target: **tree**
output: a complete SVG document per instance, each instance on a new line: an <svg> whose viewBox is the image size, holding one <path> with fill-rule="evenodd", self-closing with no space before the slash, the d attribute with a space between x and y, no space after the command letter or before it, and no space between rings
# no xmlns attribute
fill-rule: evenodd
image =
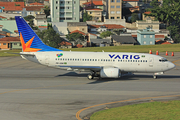
<svg viewBox="0 0 180 120"><path fill-rule="evenodd" d="M69 41L73 42L77 45L78 44L83 44L81 43L85 42L85 37L81 34L77 33L74 33L66 35L66 37Z"/></svg>
<svg viewBox="0 0 180 120"><path fill-rule="evenodd" d="M130 20L131 22L132 23L137 21L135 20L139 20L138 14L136 13L132 13L132 16Z"/></svg>
<svg viewBox="0 0 180 120"><path fill-rule="evenodd" d="M14 2L24 2L24 0L14 0Z"/></svg>
<svg viewBox="0 0 180 120"><path fill-rule="evenodd" d="M49 6L45 6L44 9L43 8L45 15L46 13L46 19L47 17L48 16L50 15L50 10Z"/></svg>
<svg viewBox="0 0 180 120"><path fill-rule="evenodd" d="M90 15L86 12L83 14L83 22L89 21L92 20L92 16Z"/></svg>
<svg viewBox="0 0 180 120"><path fill-rule="evenodd" d="M23 18L27 21L29 21L29 23L28 23L33 30L38 30L38 27L34 27L34 21L33 20L35 17L31 15L29 15Z"/></svg>
<svg viewBox="0 0 180 120"><path fill-rule="evenodd" d="M155 20L159 20L160 22L164 22L168 26L167 29L170 30L171 35L174 41L176 42L180 42L180 37L178 37L180 32L180 11L179 13L180 9L180 4L179 0L163 0L163 4L161 5L160 6L157 0L153 0L151 3L151 6L152 4L153 8L147 10L151 12L151 13L146 16L153 16L157 19Z"/></svg>
<svg viewBox="0 0 180 120"><path fill-rule="evenodd" d="M62 43L62 39L61 39L59 34L57 33L56 32L52 27L48 27L50 28L46 30L43 30L42 33L39 29L37 33L37 34L46 45L56 48L59 48L60 46L61 41Z"/></svg>
<svg viewBox="0 0 180 120"><path fill-rule="evenodd" d="M179 42L180 42L180 27L175 25L171 25L166 28L169 30L171 35L173 39L176 43Z"/></svg>
<svg viewBox="0 0 180 120"><path fill-rule="evenodd" d="M119 34L123 32L123 30L121 29L114 29L113 32L117 35L121 35Z"/></svg>
<svg viewBox="0 0 180 120"><path fill-rule="evenodd" d="M27 16L23 18L27 21L28 21L35 18L34 16L30 15Z"/></svg>
<svg viewBox="0 0 180 120"><path fill-rule="evenodd" d="M100 35L101 38L105 38L110 36L111 35L113 34L109 31L104 31L106 32L102 32Z"/></svg>

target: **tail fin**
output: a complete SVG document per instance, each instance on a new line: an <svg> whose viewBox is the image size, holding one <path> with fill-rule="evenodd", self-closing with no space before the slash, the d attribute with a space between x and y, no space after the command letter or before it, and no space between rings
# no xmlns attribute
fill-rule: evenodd
<svg viewBox="0 0 180 120"><path fill-rule="evenodd" d="M15 16L15 18L18 30L19 33L22 46L22 51L25 52L34 52L49 51L63 51L58 49L54 48L53 48L44 44L34 31L32 29L23 18L24 17L19 16Z"/></svg>

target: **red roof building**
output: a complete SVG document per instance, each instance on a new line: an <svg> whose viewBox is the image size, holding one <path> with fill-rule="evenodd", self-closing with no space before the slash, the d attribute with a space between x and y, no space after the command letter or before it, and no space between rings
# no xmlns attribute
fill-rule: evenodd
<svg viewBox="0 0 180 120"><path fill-rule="evenodd" d="M104 11L102 9L98 8L86 8L86 11Z"/></svg>
<svg viewBox="0 0 180 120"><path fill-rule="evenodd" d="M149 10L148 12L144 12L144 14L150 14L151 12Z"/></svg>
<svg viewBox="0 0 180 120"><path fill-rule="evenodd" d="M0 6L4 7L3 11L21 11L22 9L22 8L26 7L24 6L24 2L0 2Z"/></svg>
<svg viewBox="0 0 180 120"><path fill-rule="evenodd" d="M122 1L133 2L139 2L139 0L124 0Z"/></svg>
<svg viewBox="0 0 180 120"><path fill-rule="evenodd" d="M171 44L171 43L166 41L160 40L156 40L156 44Z"/></svg>
<svg viewBox="0 0 180 120"><path fill-rule="evenodd" d="M139 11L139 9L140 11L139 6L136 6L128 9L132 12Z"/></svg>
<svg viewBox="0 0 180 120"><path fill-rule="evenodd" d="M45 7L41 6L26 6L25 9L26 7L26 11L40 11Z"/></svg>
<svg viewBox="0 0 180 120"><path fill-rule="evenodd" d="M80 44L77 44L76 47L78 48L82 48L84 46Z"/></svg>
<svg viewBox="0 0 180 120"><path fill-rule="evenodd" d="M34 3L30 3L29 6L45 6L43 5L45 4L36 2Z"/></svg>
<svg viewBox="0 0 180 120"><path fill-rule="evenodd" d="M63 41L59 44L62 46L72 46L72 44L71 43L66 41Z"/></svg>
<svg viewBox="0 0 180 120"><path fill-rule="evenodd" d="M93 2L88 2L82 4L84 5L89 5L102 6L103 5L102 1L91 1Z"/></svg>
<svg viewBox="0 0 180 120"><path fill-rule="evenodd" d="M21 48L20 39L19 37L3 37L5 38L1 38L0 41L0 49L11 49L16 48L14 49L19 48L17 49ZM14 43L16 44L13 44Z"/></svg>
<svg viewBox="0 0 180 120"><path fill-rule="evenodd" d="M83 35L86 36L86 34L85 33L78 30L74 30L76 31L72 31L70 34L74 33L78 33Z"/></svg>
<svg viewBox="0 0 180 120"><path fill-rule="evenodd" d="M104 26L108 29L121 29L125 28L125 27L121 25L111 24L105 24L101 25L90 25L90 28L98 28L102 26Z"/></svg>
<svg viewBox="0 0 180 120"><path fill-rule="evenodd" d="M155 35L155 38L163 38L164 40L165 36L163 35Z"/></svg>

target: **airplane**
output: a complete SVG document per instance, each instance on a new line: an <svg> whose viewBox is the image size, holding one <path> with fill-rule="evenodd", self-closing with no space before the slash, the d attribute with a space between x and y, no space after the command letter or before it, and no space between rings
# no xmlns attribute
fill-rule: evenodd
<svg viewBox="0 0 180 120"><path fill-rule="evenodd" d="M20 52L21 57L27 60L47 66L57 68L68 70L85 72L89 72L91 73L87 75L87 78L91 80L95 77L104 78L118 78L122 77L122 73L126 72L131 73L153 73L153 78L156 79L158 74L159 75L160 75L167 71L172 69L176 66L165 58L157 55L142 53L115 52L82 52L64 51L48 46L42 42L42 41L27 23L22 16L15 16L15 18L17 26L19 33L20 39L22 46L22 52Z"/></svg>

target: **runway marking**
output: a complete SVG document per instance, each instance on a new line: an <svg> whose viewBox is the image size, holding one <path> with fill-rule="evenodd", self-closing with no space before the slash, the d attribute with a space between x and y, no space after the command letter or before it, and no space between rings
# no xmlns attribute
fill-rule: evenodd
<svg viewBox="0 0 180 120"><path fill-rule="evenodd" d="M172 61L172 64L173 62L176 66L180 66L180 65L175 63L176 62L180 61L180 59L178 60Z"/></svg>
<svg viewBox="0 0 180 120"><path fill-rule="evenodd" d="M91 108L100 106L105 105L117 103L126 102L130 101L143 100L147 99L160 98L173 97L180 97L180 95L172 95L170 96L163 96L151 97L139 98L135 99L131 99L119 101L112 102L99 104L87 107L80 110L76 113L76 118L79 120L83 120L79 117L81 112L83 111Z"/></svg>
<svg viewBox="0 0 180 120"><path fill-rule="evenodd" d="M0 93L0 95L3 94L16 92L20 91L31 90L37 89L50 88L58 87L63 86L68 86L77 85L88 84L86 83L82 83L80 84L73 84L59 85L53 86L41 87L33 88L25 89L21 89L9 91Z"/></svg>

